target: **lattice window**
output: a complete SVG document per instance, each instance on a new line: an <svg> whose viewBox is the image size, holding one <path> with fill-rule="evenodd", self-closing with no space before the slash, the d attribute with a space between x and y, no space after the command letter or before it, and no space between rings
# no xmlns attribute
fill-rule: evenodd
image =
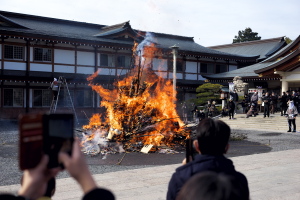
<svg viewBox="0 0 300 200"><path fill-rule="evenodd" d="M60 107L72 107L72 102L74 105L74 90L70 90L69 88L70 95L70 97L68 92L67 89L63 88L61 88L58 96L57 106ZM71 96L71 101L70 99Z"/></svg>
<svg viewBox="0 0 300 200"><path fill-rule="evenodd" d="M119 67L126 68L130 68L131 62L131 57L129 56L125 56L121 55L123 56L117 56L117 62L116 66Z"/></svg>
<svg viewBox="0 0 300 200"><path fill-rule="evenodd" d="M100 54L100 66L108 66L108 55L106 54Z"/></svg>
<svg viewBox="0 0 300 200"><path fill-rule="evenodd" d="M23 107L24 97L24 92L22 88L13 88L9 89L4 89L4 106L7 107Z"/></svg>
<svg viewBox="0 0 300 200"><path fill-rule="evenodd" d="M91 90L79 90L75 93L77 94L76 97L76 105L80 107L92 107L93 98L93 94Z"/></svg>
<svg viewBox="0 0 300 200"><path fill-rule="evenodd" d="M37 61L52 61L52 49L46 48L34 48L34 60Z"/></svg>
<svg viewBox="0 0 300 200"><path fill-rule="evenodd" d="M51 90L41 89L36 89L34 90L33 91L33 106L36 107L49 107L51 104L52 94Z"/></svg>
<svg viewBox="0 0 300 200"><path fill-rule="evenodd" d="M115 65L115 59L114 55L108 54L100 54L100 66L107 67L114 67Z"/></svg>
<svg viewBox="0 0 300 200"><path fill-rule="evenodd" d="M6 59L10 59L23 60L24 58L24 48L25 47L21 46L5 45L4 48L4 58Z"/></svg>

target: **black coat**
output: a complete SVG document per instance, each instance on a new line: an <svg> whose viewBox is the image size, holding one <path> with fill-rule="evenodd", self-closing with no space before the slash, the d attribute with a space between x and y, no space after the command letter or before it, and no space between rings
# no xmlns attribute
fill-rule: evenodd
<svg viewBox="0 0 300 200"><path fill-rule="evenodd" d="M229 159L222 155L218 156L208 155L202 155L198 154L200 155L196 155L195 160L184 165L176 169L175 173L173 174L171 179L169 183L167 195L167 200L175 200L178 193L184 184L189 178L195 174L206 171L213 171L219 173L224 173L236 177L244 187L245 191L249 194L248 182L245 176L241 173L236 171L234 167L233 162Z"/></svg>
<svg viewBox="0 0 300 200"><path fill-rule="evenodd" d="M235 108L235 103L233 101L229 101L227 105L228 111L229 112L234 112Z"/></svg>
<svg viewBox="0 0 300 200"><path fill-rule="evenodd" d="M271 101L272 100L270 96L264 96L262 99L264 103L264 106L269 106Z"/></svg>

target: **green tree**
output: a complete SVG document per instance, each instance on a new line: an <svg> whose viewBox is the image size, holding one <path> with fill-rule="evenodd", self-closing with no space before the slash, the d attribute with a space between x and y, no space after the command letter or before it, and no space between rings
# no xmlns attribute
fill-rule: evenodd
<svg viewBox="0 0 300 200"><path fill-rule="evenodd" d="M244 30L238 32L238 36L234 36L235 39L233 39L233 43L238 43L248 41L261 40L261 37L257 35L259 34L256 32L252 32L252 29L248 27Z"/></svg>
<svg viewBox="0 0 300 200"><path fill-rule="evenodd" d="M220 90L222 86L223 85L218 84L206 83L196 88L196 92L199 93L196 95L197 97L194 102L197 104L195 105L204 105L210 100L218 100L220 97L219 92L220 94ZM219 95L216 95L217 94Z"/></svg>

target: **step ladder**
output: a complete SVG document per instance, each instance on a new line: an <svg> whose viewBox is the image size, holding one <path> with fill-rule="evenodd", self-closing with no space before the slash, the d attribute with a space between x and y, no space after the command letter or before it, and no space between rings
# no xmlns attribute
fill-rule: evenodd
<svg viewBox="0 0 300 200"><path fill-rule="evenodd" d="M56 100L54 95L52 101L50 108L50 113L55 113L57 109L57 105L59 100L60 92L63 91L64 93L64 97L65 107L71 108L74 114L75 118L77 122L78 123L79 123L72 99L68 86L68 85L65 78L61 76L60 76L58 80L58 93L56 98ZM60 89L64 88L63 89L63 90Z"/></svg>

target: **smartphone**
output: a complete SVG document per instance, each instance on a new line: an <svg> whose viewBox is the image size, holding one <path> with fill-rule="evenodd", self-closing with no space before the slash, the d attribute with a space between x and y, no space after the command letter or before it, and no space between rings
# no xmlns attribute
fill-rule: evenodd
<svg viewBox="0 0 300 200"><path fill-rule="evenodd" d="M74 131L74 119L73 114L44 114L43 117L43 152L49 156L48 168L52 168L60 166L58 159L58 154L62 151L68 153L70 156L72 153L72 147L74 139L73 133Z"/></svg>
<svg viewBox="0 0 300 200"><path fill-rule="evenodd" d="M196 153L195 149L193 145L193 139L191 138L187 139L186 140L186 163L193 161Z"/></svg>
<svg viewBox="0 0 300 200"><path fill-rule="evenodd" d="M21 170L23 170L33 168L37 166L41 159L43 150L43 125L42 121L43 115L41 114L25 114L19 116L19 166Z"/></svg>

